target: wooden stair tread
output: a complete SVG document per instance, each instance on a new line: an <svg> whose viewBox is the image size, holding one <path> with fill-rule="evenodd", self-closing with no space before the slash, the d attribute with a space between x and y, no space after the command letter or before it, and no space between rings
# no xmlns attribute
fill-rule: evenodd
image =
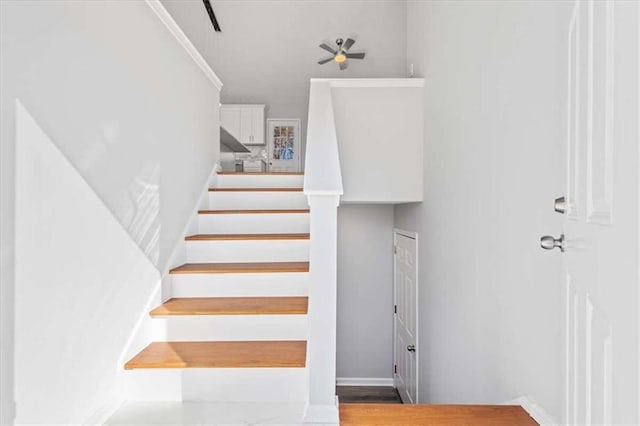
<svg viewBox="0 0 640 426"><path fill-rule="evenodd" d="M242 240L307 240L311 237L309 233L284 233L280 234L197 234L185 237L185 240L190 241L219 241Z"/></svg>
<svg viewBox="0 0 640 426"><path fill-rule="evenodd" d="M309 262L243 262L241 263L188 263L173 269L169 272L172 274L187 274L210 273L214 274L231 273L268 273L291 272L309 272Z"/></svg>
<svg viewBox="0 0 640 426"><path fill-rule="evenodd" d="M273 188L251 187L246 187L224 188L217 187L215 188L209 188L208 191L211 192L302 192L303 188L288 187L278 188Z"/></svg>
<svg viewBox="0 0 640 426"><path fill-rule="evenodd" d="M277 175L284 175L282 176L291 175L304 175L304 172L219 172L216 174L221 175Z"/></svg>
<svg viewBox="0 0 640 426"><path fill-rule="evenodd" d="M172 298L157 307L150 312L150 316L210 315L260 315L283 314L307 314L308 297L195 297L193 298Z"/></svg>
<svg viewBox="0 0 640 426"><path fill-rule="evenodd" d="M399 424L409 426L416 425L463 425L486 426L529 426L538 425L521 406L495 405L442 405L412 404L364 404L340 403L339 408L341 425L365 425L369 426Z"/></svg>
<svg viewBox="0 0 640 426"><path fill-rule="evenodd" d="M308 213L311 211L308 209L246 209L238 209L234 210L201 210L197 213L202 214L277 214L300 213Z"/></svg>
<svg viewBox="0 0 640 426"><path fill-rule="evenodd" d="M234 368L277 367L304 367L306 356L306 341L222 341L218 342L153 342L125 364L125 369L158 368Z"/></svg>

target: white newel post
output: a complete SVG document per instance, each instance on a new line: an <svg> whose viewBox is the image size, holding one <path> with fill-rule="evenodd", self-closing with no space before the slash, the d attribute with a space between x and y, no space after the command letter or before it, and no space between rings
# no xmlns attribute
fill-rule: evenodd
<svg viewBox="0 0 640 426"><path fill-rule="evenodd" d="M337 209L343 190L338 148L332 102L330 80L312 79L310 86L309 111L304 183L304 192L308 198L310 209L310 253L308 323L307 356L308 396L304 422L308 424L339 424L339 413L335 394L336 372L337 251Z"/></svg>
<svg viewBox="0 0 640 426"><path fill-rule="evenodd" d="M307 350L307 369L309 377L309 397L305 417L305 423L337 424L339 420L337 402L335 394L336 376L336 317L337 295L337 210L340 195L309 195L310 215L310 280L308 313L309 325L309 334Z"/></svg>

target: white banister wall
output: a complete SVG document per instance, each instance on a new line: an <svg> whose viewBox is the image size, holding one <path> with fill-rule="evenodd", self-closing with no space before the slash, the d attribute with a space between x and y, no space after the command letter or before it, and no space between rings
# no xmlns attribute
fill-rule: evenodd
<svg viewBox="0 0 640 426"><path fill-rule="evenodd" d="M423 195L424 93L424 80L420 78L368 78L364 79L330 79L331 99L333 108L344 192L341 203L362 203L391 204L423 201Z"/></svg>
<svg viewBox="0 0 640 426"><path fill-rule="evenodd" d="M305 422L310 423L337 424L339 420L335 394L336 362L337 249L337 209L343 189L333 111L330 84L328 80L311 80L307 137L306 162L304 181L304 192L308 197L310 209L310 278L308 315L309 329L307 352L307 367L309 378L309 392L308 403L305 415Z"/></svg>
<svg viewBox="0 0 640 426"><path fill-rule="evenodd" d="M304 185L310 208L310 286L309 291L307 365L309 380L309 393L305 421L309 423L338 424L337 400L335 396L336 372L337 244L337 209L340 202L393 204L397 203L421 201L423 197L422 182L423 168L422 164L424 83L423 79L310 79L310 91Z"/></svg>

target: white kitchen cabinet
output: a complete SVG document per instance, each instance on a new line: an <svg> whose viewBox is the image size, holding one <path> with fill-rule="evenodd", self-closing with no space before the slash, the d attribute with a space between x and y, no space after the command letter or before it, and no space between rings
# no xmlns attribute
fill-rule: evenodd
<svg viewBox="0 0 640 426"><path fill-rule="evenodd" d="M233 104L223 104L220 109L220 116L221 126L223 127L237 139L242 143L246 145L261 145L265 143L265 105Z"/></svg>

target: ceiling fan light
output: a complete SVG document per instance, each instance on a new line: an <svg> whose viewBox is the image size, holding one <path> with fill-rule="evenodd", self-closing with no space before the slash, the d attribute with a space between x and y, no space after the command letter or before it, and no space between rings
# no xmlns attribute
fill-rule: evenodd
<svg viewBox="0 0 640 426"><path fill-rule="evenodd" d="M341 52L334 57L334 59L337 63L341 63L345 62L347 58L345 54Z"/></svg>

